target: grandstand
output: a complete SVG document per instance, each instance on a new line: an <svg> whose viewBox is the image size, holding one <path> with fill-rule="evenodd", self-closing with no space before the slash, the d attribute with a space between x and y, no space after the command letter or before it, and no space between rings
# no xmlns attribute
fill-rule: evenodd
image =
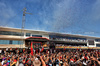
<svg viewBox="0 0 100 66"><path fill-rule="evenodd" d="M51 44L55 45L56 48L69 48L73 49L75 48L90 49L99 49L100 47L100 37L85 36L81 35L66 34L60 33L51 32L41 31L32 30L24 29L22 34L21 32L21 29L16 28L0 27L0 48L26 48L30 47L31 43L33 43L35 47L35 48L39 48L39 47L43 46L47 48L49 48L49 46L53 45Z"/></svg>

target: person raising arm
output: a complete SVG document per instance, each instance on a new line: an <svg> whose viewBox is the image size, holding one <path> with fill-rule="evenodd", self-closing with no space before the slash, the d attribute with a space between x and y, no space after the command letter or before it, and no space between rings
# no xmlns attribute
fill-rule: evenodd
<svg viewBox="0 0 100 66"><path fill-rule="evenodd" d="M46 66L46 65L43 59L42 60L42 56L40 56L40 59L42 63L42 66Z"/></svg>

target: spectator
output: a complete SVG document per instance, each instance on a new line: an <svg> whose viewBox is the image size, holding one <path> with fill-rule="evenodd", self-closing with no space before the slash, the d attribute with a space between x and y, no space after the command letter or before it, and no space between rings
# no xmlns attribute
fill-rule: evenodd
<svg viewBox="0 0 100 66"><path fill-rule="evenodd" d="M81 51L76 49L77 50L70 49L70 50L68 49L64 51L60 49L58 50L57 48L55 53L50 53L46 52L42 51L44 52L39 52L38 54L38 52L33 54L32 56L30 52L27 52L31 50L28 50L22 51L18 53L17 51L17 53L10 51L10 53L8 52L4 53L6 54L1 53L0 56L0 65L3 66L95 66L93 65L98 66L100 66L100 51L96 50L91 50L89 51L88 49L88 51L84 49L84 52L82 49ZM48 50L49 52L51 51L49 50ZM55 50L54 48L53 50Z"/></svg>

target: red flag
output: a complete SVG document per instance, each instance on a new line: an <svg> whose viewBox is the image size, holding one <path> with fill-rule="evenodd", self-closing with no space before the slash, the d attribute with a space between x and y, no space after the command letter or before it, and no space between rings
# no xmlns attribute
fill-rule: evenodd
<svg viewBox="0 0 100 66"><path fill-rule="evenodd" d="M65 47L64 50L65 52Z"/></svg>
<svg viewBox="0 0 100 66"><path fill-rule="evenodd" d="M33 55L33 45L31 41L31 55Z"/></svg>
<svg viewBox="0 0 100 66"><path fill-rule="evenodd" d="M44 46L41 50L42 53L44 49Z"/></svg>
<svg viewBox="0 0 100 66"><path fill-rule="evenodd" d="M46 53L48 53L48 50L46 50Z"/></svg>
<svg viewBox="0 0 100 66"><path fill-rule="evenodd" d="M38 49L36 49L36 53L38 53Z"/></svg>
<svg viewBox="0 0 100 66"><path fill-rule="evenodd" d="M77 50L79 50L78 47Z"/></svg>

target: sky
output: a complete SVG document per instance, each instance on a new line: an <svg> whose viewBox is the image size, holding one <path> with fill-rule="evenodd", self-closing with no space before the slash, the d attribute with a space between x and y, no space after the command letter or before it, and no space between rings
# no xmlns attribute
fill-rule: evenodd
<svg viewBox="0 0 100 66"><path fill-rule="evenodd" d="M100 6L100 0L0 0L0 26L6 27L21 28L22 26L23 12L23 8L27 8L27 11L25 12L32 13L32 15L26 14L25 19L25 27L24 29L38 30L45 31L55 32L71 34L76 34L92 36L100 37Z"/></svg>

